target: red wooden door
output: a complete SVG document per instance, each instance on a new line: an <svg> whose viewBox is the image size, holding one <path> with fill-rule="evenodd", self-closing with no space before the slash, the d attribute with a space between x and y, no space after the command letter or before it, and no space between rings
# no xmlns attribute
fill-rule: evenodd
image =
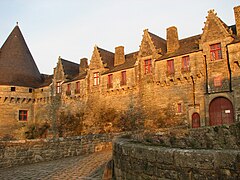
<svg viewBox="0 0 240 180"><path fill-rule="evenodd" d="M231 101L226 98L222 97L218 97L211 101L209 108L210 124L211 126L225 124L229 124L233 123L233 107Z"/></svg>
<svg viewBox="0 0 240 180"><path fill-rule="evenodd" d="M197 113L193 113L192 118L192 128L196 128L200 127L200 115Z"/></svg>

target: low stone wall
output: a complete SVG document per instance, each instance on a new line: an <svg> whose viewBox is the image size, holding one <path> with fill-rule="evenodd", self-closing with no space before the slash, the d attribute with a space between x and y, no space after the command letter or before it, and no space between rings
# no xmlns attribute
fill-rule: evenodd
<svg viewBox="0 0 240 180"><path fill-rule="evenodd" d="M115 178L120 180L129 179L147 179L151 180L164 178L165 179L180 179L184 180L191 179L240 179L240 150L217 150L191 149L169 148L165 147L153 146L148 145L134 142L128 139L116 139L114 142L113 152L114 168L114 172Z"/></svg>
<svg viewBox="0 0 240 180"><path fill-rule="evenodd" d="M28 140L14 141L10 141L6 142L4 141L0 142L0 168L9 167L18 165L34 163L38 162L47 161L68 157L75 156L92 153L106 149L112 149L112 140L115 135L111 134L102 134L100 135L91 135L75 137L68 138L48 139Z"/></svg>
<svg viewBox="0 0 240 180"><path fill-rule="evenodd" d="M200 179L240 179L240 122L229 126L226 125L213 127L207 127L196 129L181 129L170 130L163 132L136 134L129 135L124 138L118 138L114 140L113 147L114 174L117 179L162 179Z"/></svg>

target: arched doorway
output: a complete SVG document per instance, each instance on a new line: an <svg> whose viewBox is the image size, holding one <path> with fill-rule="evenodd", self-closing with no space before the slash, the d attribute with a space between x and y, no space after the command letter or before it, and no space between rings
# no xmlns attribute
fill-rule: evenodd
<svg viewBox="0 0 240 180"><path fill-rule="evenodd" d="M209 106L210 125L211 126L225 124L229 124L233 123L233 106L231 102L231 101L226 98L222 97L218 97L218 98L213 99Z"/></svg>
<svg viewBox="0 0 240 180"><path fill-rule="evenodd" d="M192 128L196 128L200 127L200 117L199 113L196 113L196 112L192 114Z"/></svg>

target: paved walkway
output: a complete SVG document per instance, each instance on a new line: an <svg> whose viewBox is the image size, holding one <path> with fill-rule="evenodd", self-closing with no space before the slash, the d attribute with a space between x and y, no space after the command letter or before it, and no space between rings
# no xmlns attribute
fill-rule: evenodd
<svg viewBox="0 0 240 180"><path fill-rule="evenodd" d="M105 165L111 158L112 154L112 150L106 150L108 151L98 152L93 154L81 156L77 156L63 159L46 162L39 163L28 165L24 165L16 167L0 169L0 180L24 180L26 179L31 180L76 180L74 179L87 180L89 179L94 180L98 180L102 178L103 169Z"/></svg>

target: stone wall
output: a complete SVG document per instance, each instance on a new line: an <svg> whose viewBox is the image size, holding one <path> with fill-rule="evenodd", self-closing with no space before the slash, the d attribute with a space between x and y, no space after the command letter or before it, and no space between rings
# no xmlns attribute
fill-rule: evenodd
<svg viewBox="0 0 240 180"><path fill-rule="evenodd" d="M240 179L240 146L239 125L234 129L233 127L225 128L218 127L206 128L199 131L195 130L194 144L183 147L181 143L179 144L175 143L172 147L171 142L163 144L149 143L145 143L127 138L121 138L115 139L113 146L114 174L117 179L161 179L159 178L169 179ZM212 138L215 136L219 136L221 133L221 137ZM225 143L225 146L218 146ZM185 141L177 141L180 142L187 142ZM173 139L177 142L176 138ZM189 139L191 138L191 134Z"/></svg>
<svg viewBox="0 0 240 180"><path fill-rule="evenodd" d="M76 156L93 153L99 151L106 149L112 149L112 139L114 135L106 134L102 134L100 135L93 135L74 137L69 138L47 139L30 140L12 141L7 142L1 141L0 144L0 168L4 168L13 166L33 163L58 159L72 156Z"/></svg>

